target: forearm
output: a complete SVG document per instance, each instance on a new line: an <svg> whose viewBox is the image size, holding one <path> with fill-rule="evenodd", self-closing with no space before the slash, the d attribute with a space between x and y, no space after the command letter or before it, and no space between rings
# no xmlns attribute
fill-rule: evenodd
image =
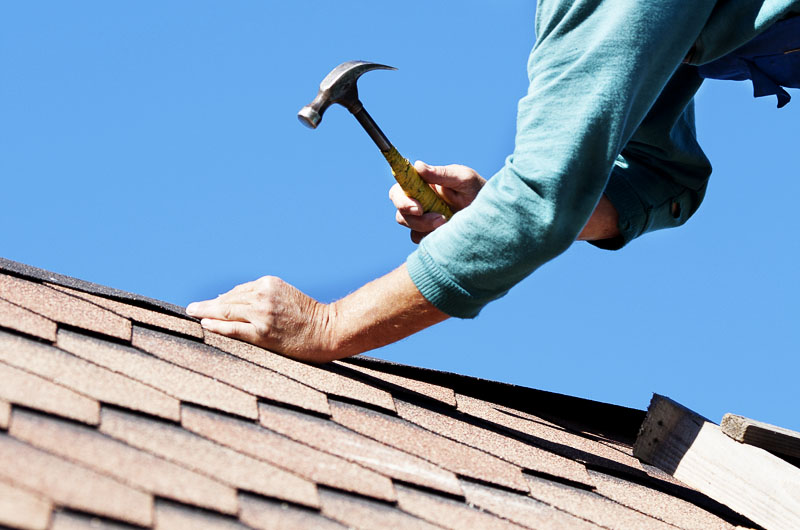
<svg viewBox="0 0 800 530"><path fill-rule="evenodd" d="M331 331L333 338L333 347L329 354L329 358L315 359L322 362L350 356L395 342L448 318L446 314L440 311L424 298L411 280L404 264L390 273L367 284L344 298L329 305L328 308Z"/></svg>

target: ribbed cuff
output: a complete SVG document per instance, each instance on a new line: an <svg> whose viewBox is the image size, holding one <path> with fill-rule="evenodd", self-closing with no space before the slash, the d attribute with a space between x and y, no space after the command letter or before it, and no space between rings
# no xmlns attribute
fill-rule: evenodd
<svg viewBox="0 0 800 530"><path fill-rule="evenodd" d="M436 263L422 245L407 258L406 266L411 279L422 295L438 309L451 316L459 318L473 318L477 316L485 304L476 300L444 271Z"/></svg>
<svg viewBox="0 0 800 530"><path fill-rule="evenodd" d="M613 238L588 242L599 248L609 250L619 250L643 233L647 220L647 209L633 187L622 173L616 167L612 173L604 193L615 208L618 214L618 227L620 235Z"/></svg>

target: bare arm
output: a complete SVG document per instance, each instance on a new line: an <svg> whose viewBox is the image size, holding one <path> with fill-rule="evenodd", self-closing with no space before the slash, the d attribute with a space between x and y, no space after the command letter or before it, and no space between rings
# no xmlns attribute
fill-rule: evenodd
<svg viewBox="0 0 800 530"><path fill-rule="evenodd" d="M213 300L189 304L187 313L200 319L205 330L237 338L304 361L320 363L354 355L392 343L449 318L424 298L411 280L406 268L403 264L390 273L367 284L348 296L331 304L320 303L279 278L267 276L238 286ZM475 171L465 166L427 166L418 162L416 166L419 172L457 211L469 205L485 182ZM418 203L405 195L399 187L393 187L390 196L398 209L397 218L399 223L411 228L412 239L416 242L445 222L439 214L422 214ZM617 235L617 212L606 197L602 197L594 213L578 238L585 240L603 239Z"/></svg>
<svg viewBox="0 0 800 530"><path fill-rule="evenodd" d="M367 284L348 296L331 304L323 304L309 297L279 278L267 277L241 285L213 300L191 304L187 308L187 313L202 319L202 325L207 330L240 339L301 360L318 363L325 362L353 355L392 343L448 318L425 299L416 288L403 265L386 275Z"/></svg>

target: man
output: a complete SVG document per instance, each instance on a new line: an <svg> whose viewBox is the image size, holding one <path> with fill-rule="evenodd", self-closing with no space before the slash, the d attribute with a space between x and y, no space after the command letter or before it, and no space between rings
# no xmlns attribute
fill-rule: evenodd
<svg viewBox="0 0 800 530"><path fill-rule="evenodd" d="M400 339L452 316L470 318L544 263L559 255L579 237L603 248L618 249L645 232L683 224L700 205L711 168L695 138L692 98L702 82L697 67L729 54L785 18L800 14L800 0L696 0L690 3L674 0L539 0L536 13L537 41L528 60L529 93L520 101L514 152L489 182L464 166L431 167L417 162L417 170L458 211L448 223L435 214L420 215L419 206L394 187L390 195L398 209L398 222L412 229L412 239L421 244L404 265L333 304L321 304L277 278L267 277L239 286L214 300L189 305L187 312L202 319L204 328L308 361L321 362L353 355Z"/></svg>

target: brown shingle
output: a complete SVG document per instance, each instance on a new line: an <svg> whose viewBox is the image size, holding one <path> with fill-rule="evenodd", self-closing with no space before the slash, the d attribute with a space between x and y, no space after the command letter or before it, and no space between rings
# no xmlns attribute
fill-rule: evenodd
<svg viewBox="0 0 800 530"><path fill-rule="evenodd" d="M656 530L669 530L674 527L663 522L628 508L593 492L583 490L534 477L528 477L532 497L573 515L612 530L624 530L632 528L644 528Z"/></svg>
<svg viewBox="0 0 800 530"><path fill-rule="evenodd" d="M174 426L125 413L107 409L102 411L100 431L128 444L219 480L237 488L318 508L319 502L315 484L264 462L245 455Z"/></svg>
<svg viewBox="0 0 800 530"><path fill-rule="evenodd" d="M326 516L338 521L349 527L364 530L372 530L376 528L381 528L401 530L405 529L414 530L433 530L438 528L420 519L397 510L387 504L330 491L320 491L322 506L322 513Z"/></svg>
<svg viewBox="0 0 800 530"><path fill-rule="evenodd" d="M179 501L228 513L236 513L238 506L235 490L207 477L109 438L93 430L60 420L15 410L12 416L9 432L12 436L49 452L63 457L152 493Z"/></svg>
<svg viewBox="0 0 800 530"><path fill-rule="evenodd" d="M179 401L153 388L66 353L53 347L0 331L0 359L6 363L40 376L102 402L113 404L179 421L180 405Z"/></svg>
<svg viewBox="0 0 800 530"><path fill-rule="evenodd" d="M40 377L23 371L0 362L0 397L6 401L55 414L86 423L95 425L99 423L99 403L93 400Z"/></svg>
<svg viewBox="0 0 800 530"><path fill-rule="evenodd" d="M37 530L44 530L48 526L52 504L48 501L24 489L0 480L0 525L6 525L10 527Z"/></svg>
<svg viewBox="0 0 800 530"><path fill-rule="evenodd" d="M132 341L133 345L167 361L217 379L252 394L328 415L329 411L326 396L320 392L277 373L219 351L209 346L200 343L141 328L135 326Z"/></svg>
<svg viewBox="0 0 800 530"><path fill-rule="evenodd" d="M353 432L333 422L305 415L277 407L261 403L259 407L261 424L268 428L295 440L325 452L333 454L399 480L455 494L461 495L459 483L454 475L426 461L395 449Z"/></svg>
<svg viewBox="0 0 800 530"><path fill-rule="evenodd" d="M343 376L323 368L299 362L252 345L213 333L206 333L205 342L226 352L279 373L328 394L347 398L370 404L394 412L394 407L392 397L389 393L348 377Z"/></svg>
<svg viewBox="0 0 800 530"><path fill-rule="evenodd" d="M378 379L441 402L447 405L455 407L456 405L455 393L452 389L417 380L379 371L350 362L345 362L336 361L335 364L360 372L370 377Z"/></svg>
<svg viewBox="0 0 800 530"><path fill-rule="evenodd" d="M522 491L528 492L528 486L522 475L520 468L486 453L446 438L410 423L402 419L352 405L338 402L331 402L332 418L337 422L352 430L391 446L436 463L442 467L455 473Z"/></svg>
<svg viewBox="0 0 800 530"><path fill-rule="evenodd" d="M208 377L174 365L126 346L114 344L69 331L59 330L57 342L58 347L77 356L154 387L175 398L254 419L258 417L256 397Z"/></svg>
<svg viewBox="0 0 800 530"><path fill-rule="evenodd" d="M66 324L114 337L129 340L131 336L131 325L130 321L111 312L81 299L76 298L50 288L44 285L23 280L12 276L0 275L0 297L57 322Z"/></svg>
<svg viewBox="0 0 800 530"><path fill-rule="evenodd" d="M357 465L328 454L316 450L256 425L193 407L184 405L182 413L182 425L189 430L238 451L280 467L317 483L382 499L392 501L396 499L395 492L390 479Z"/></svg>
<svg viewBox="0 0 800 530"><path fill-rule="evenodd" d="M240 519L243 523L259 530L309 529L320 530L346 530L344 526L313 511L299 508L291 505L240 493L239 499L241 508Z"/></svg>
<svg viewBox="0 0 800 530"><path fill-rule="evenodd" d="M509 437L433 411L396 399L395 405L400 416L422 427L444 436L487 452L519 466L535 471L590 485L591 481L584 465Z"/></svg>
<svg viewBox="0 0 800 530"><path fill-rule="evenodd" d="M564 512L530 497L472 483L463 482L462 486L468 503L529 528L540 530L550 529L557 530L567 529L590 530L596 530L600 527Z"/></svg>
<svg viewBox="0 0 800 530"><path fill-rule="evenodd" d="M491 514L481 511L462 502L425 492L398 485L396 489L398 494L398 506L403 510L418 517L448 529L457 530L465 528L487 530L520 530L522 527Z"/></svg>
<svg viewBox="0 0 800 530"><path fill-rule="evenodd" d="M150 495L121 483L111 478L29 446L8 436L0 434L0 460L3 464L0 468L0 476L51 499L59 505L145 526L149 526L152 522L153 499Z"/></svg>
<svg viewBox="0 0 800 530"><path fill-rule="evenodd" d="M10 417L11 411L11 405L6 401L0 399L0 429L4 429L7 428Z"/></svg>
<svg viewBox="0 0 800 530"><path fill-rule="evenodd" d="M52 523L48 530L132 530L131 526L126 524L113 522L107 519L75 513L57 511L52 514Z"/></svg>
<svg viewBox="0 0 800 530"><path fill-rule="evenodd" d="M168 314L113 300L99 296L52 284L47 284L48 286L110 310L119 315L140 323L169 330L185 335L203 339L203 330L200 324L195 321L181 318Z"/></svg>
<svg viewBox="0 0 800 530"><path fill-rule="evenodd" d="M522 412L501 411L485 401L457 394L458 407L460 411L532 437L533 443L547 450L574 460L634 474L639 473L644 474L644 470L638 460L599 441L552 426L549 423Z"/></svg>
<svg viewBox="0 0 800 530"><path fill-rule="evenodd" d="M53 342L55 339L57 326L55 322L12 303L0 298L0 327L8 328Z"/></svg>
<svg viewBox="0 0 800 530"><path fill-rule="evenodd" d="M155 507L155 530L246 530L246 527L229 518L179 505L158 500Z"/></svg>
<svg viewBox="0 0 800 530"><path fill-rule="evenodd" d="M732 530L733 526L716 516L689 502L648 487L627 481L602 473L590 471L597 493L624 505L681 528L689 530Z"/></svg>

